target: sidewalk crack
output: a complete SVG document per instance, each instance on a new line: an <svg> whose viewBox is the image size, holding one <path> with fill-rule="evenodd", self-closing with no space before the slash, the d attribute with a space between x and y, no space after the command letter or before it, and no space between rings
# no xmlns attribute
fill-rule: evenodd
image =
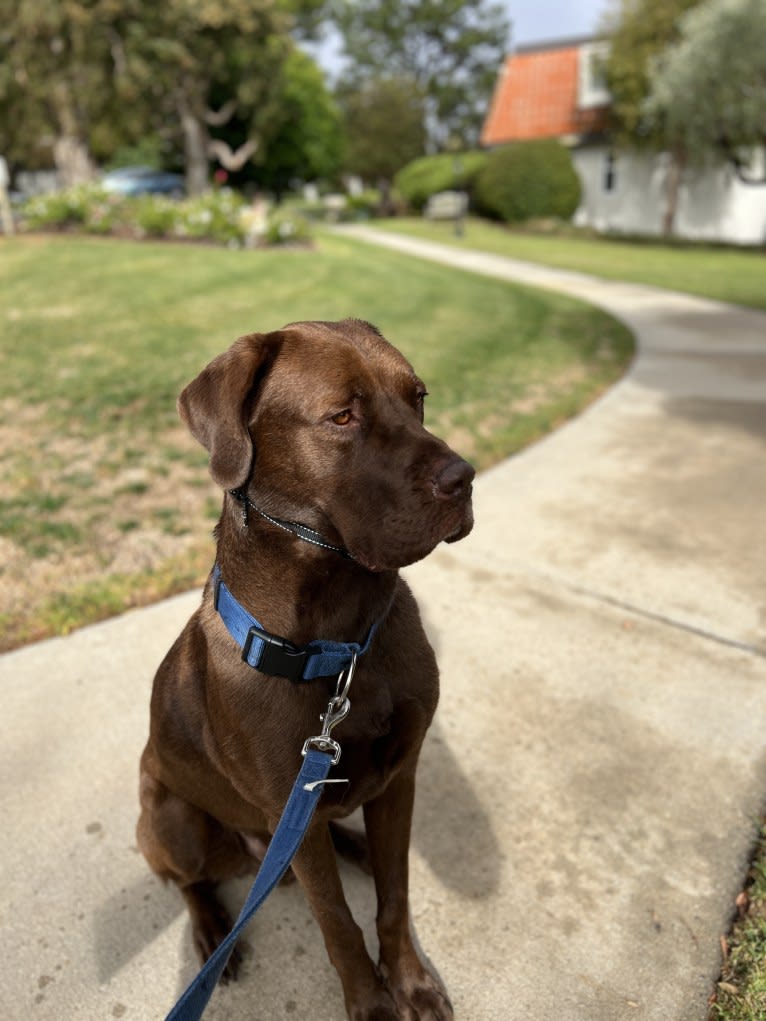
<svg viewBox="0 0 766 1021"><path fill-rule="evenodd" d="M711 630L684 620L645 608L602 592L557 579L558 584L575 594L589 598L623 611L668 627L690 633L709 641L745 652L760 658L766 658L766 648L720 634Z"/></svg>

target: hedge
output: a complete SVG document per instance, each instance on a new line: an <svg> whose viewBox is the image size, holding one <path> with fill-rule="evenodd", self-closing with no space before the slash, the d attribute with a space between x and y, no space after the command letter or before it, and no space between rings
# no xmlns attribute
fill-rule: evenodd
<svg viewBox="0 0 766 1021"><path fill-rule="evenodd" d="M459 153L443 153L419 158L408 164L397 173L394 179L394 187L400 197L404 199L409 206L419 210L423 208L430 196L442 191L458 189L467 192L471 195L476 177L487 161L487 154L477 151L467 151Z"/></svg>
<svg viewBox="0 0 766 1021"><path fill-rule="evenodd" d="M581 184L567 148L556 140L535 140L515 143L498 148L488 154L485 164L476 177L474 193L478 210L488 216L508 222L518 222L537 217L554 217L565 220L570 219L579 205L581 197Z"/></svg>

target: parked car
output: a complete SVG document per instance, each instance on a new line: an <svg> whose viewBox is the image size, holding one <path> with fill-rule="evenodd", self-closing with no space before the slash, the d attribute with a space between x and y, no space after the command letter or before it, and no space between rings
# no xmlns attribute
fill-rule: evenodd
<svg viewBox="0 0 766 1021"><path fill-rule="evenodd" d="M149 193L164 194L173 197L180 198L184 193L184 180L182 176L175 173L158 170L144 166L125 167L109 172L102 177L101 183L103 188L107 191L127 196L132 196Z"/></svg>

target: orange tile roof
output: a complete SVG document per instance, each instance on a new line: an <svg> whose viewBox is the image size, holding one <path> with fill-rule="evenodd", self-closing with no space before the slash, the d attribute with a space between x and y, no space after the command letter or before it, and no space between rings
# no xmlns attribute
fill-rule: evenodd
<svg viewBox="0 0 766 1021"><path fill-rule="evenodd" d="M481 137L482 145L494 145L509 141L577 135L601 129L605 126L607 107L578 109L578 76L579 44L517 53L508 57L500 73Z"/></svg>

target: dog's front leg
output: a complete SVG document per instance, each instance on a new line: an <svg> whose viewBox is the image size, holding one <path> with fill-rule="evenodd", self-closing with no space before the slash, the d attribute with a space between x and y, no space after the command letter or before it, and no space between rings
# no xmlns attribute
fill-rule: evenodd
<svg viewBox="0 0 766 1021"><path fill-rule="evenodd" d="M381 796L363 806L369 854L375 880L378 902L377 924L380 946L380 968L396 1003L400 1018L410 1021L451 1021L454 1016L447 994L439 979L424 962L416 949L410 921L408 893L408 858L415 783L414 770L396 775Z"/></svg>
<svg viewBox="0 0 766 1021"><path fill-rule="evenodd" d="M345 898L338 871L336 855L329 829L326 824L318 824L309 831L293 861L292 867L306 894L313 912L321 928L328 954L341 979L348 1016L354 1021L399 1021L399 1013L365 947L362 931L353 919Z"/></svg>

